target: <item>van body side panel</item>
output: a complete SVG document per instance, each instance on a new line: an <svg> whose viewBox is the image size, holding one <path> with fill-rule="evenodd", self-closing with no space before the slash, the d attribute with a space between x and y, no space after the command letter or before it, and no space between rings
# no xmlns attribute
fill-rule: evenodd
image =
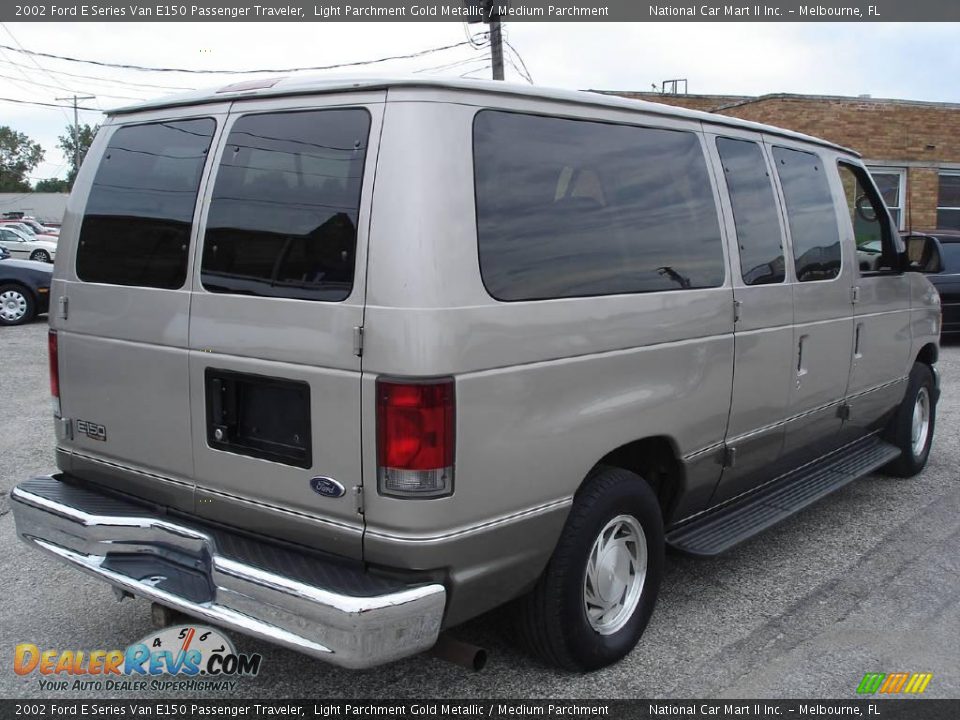
<svg viewBox="0 0 960 720"><path fill-rule="evenodd" d="M60 297L66 298L67 318L51 312L59 340L62 415L73 423L73 439L59 438L60 449L71 454L70 469L76 475L185 510L193 510L193 450L190 436L187 334L192 278L188 271L180 287L152 287L138 284L138 274L152 276L151 265L140 266L138 237L131 234L130 258L119 258L109 271L102 255L88 262L92 242L111 243L125 212L140 212L137 232L171 233L171 229L154 231L152 218L164 212L164 195L177 195L181 190L168 190L166 184L183 175L194 189L181 191L186 197L176 208L192 220L192 231L178 252L186 253L185 269L189 268L196 249L197 220L196 197L210 169L200 146L214 147L226 116L226 104L133 115L102 129L71 198L71 206L61 236L53 307L58 308ZM130 133L155 133L160 143L186 137L192 150L132 147L144 137L127 139ZM124 187L122 179L140 161L155 164ZM83 277L99 279L106 272L129 284L89 281ZM92 207L94 182L98 182L101 207ZM81 232L91 232L87 247L80 246ZM190 153L195 153L192 168L181 167ZM124 209L137 192L132 211Z"/></svg>
<svg viewBox="0 0 960 720"><path fill-rule="evenodd" d="M734 380L726 444L736 452L733 466L724 468L723 475L711 500L714 504L743 493L770 478L772 469L781 457L785 432L785 421L793 377L793 281L792 262L785 263L783 281L769 284L747 284L743 277L750 277L753 268L745 267L739 249L737 222L748 228L755 217L736 217L732 201L733 192L723 180L736 171L736 167L725 167L717 143L718 139L753 143L745 147L755 151L768 174L762 177L769 185L769 209L775 217L784 259L791 256L784 232L783 221L770 179L772 172L760 135L745 131L722 129L714 133L708 126L706 137L716 176L720 179L722 205L731 261L735 300L738 304L735 341Z"/></svg>
<svg viewBox="0 0 960 720"><path fill-rule="evenodd" d="M908 273L911 293L911 310L910 319L911 341L911 349L907 365L903 371L907 373L920 352L925 346L931 344L939 346L940 340L942 318L941 313L941 300L937 289L926 277L919 273Z"/></svg>
<svg viewBox="0 0 960 720"><path fill-rule="evenodd" d="M356 489L362 486L360 443L360 358L354 350L354 328L363 325L367 232L384 93L376 92L353 95L262 100L234 104L216 165L231 173L231 184L219 192L215 181L208 185L202 221L210 246L194 262L195 286L191 315L189 369L198 515L226 523L241 522L245 527L359 560L362 556L363 520L357 509ZM220 196L232 202L231 195L253 183L286 184L292 193L304 183L318 187L316 194L333 197L332 183L343 183L341 166L349 159L349 144L366 147L356 222L356 249L350 293L341 301L247 294L244 277L236 281L239 291L211 292L203 282L221 282L217 274L204 275L204 260L226 268L215 253L246 253L244 270L271 248L268 244L291 213L274 203L284 201L285 190L249 201L257 207L247 226L210 235L211 218ZM212 383L221 376L257 385L278 382L306 393L310 456L304 462L279 460L216 444L211 438ZM323 138L297 142L273 140L285 130L252 130L238 123L296 123L299 131L310 133L328 112L360 111L369 118L369 131L358 128L356 141L323 143ZM314 477L331 478L344 489L340 497L322 496L310 483ZM251 291L284 294L303 292L298 285L277 281L265 289L262 282ZM333 219L307 234L308 249L332 242L324 230ZM328 198L316 197L310 212L325 216ZM271 399L257 410L266 414L278 401ZM345 179L347 183L361 183L356 172ZM262 233L247 240L249 227ZM280 256L275 269L295 252ZM299 430L292 443L304 443ZM237 224L229 215L222 222Z"/></svg>
<svg viewBox="0 0 960 720"><path fill-rule="evenodd" d="M619 446L644 437L668 437L680 459L696 467L695 486L676 489L699 510L703 508L721 472L717 459L727 422L733 359L732 291L727 280L723 287L607 296L507 302L495 301L483 286L479 269L472 159L472 122L478 108L464 103L399 101L392 94L387 104L374 202L365 328L362 425L366 498L365 560L416 568L454 565L457 581L449 600L454 618L477 613L529 587L551 554L574 492L595 463ZM456 461L453 496L429 500L402 500L376 493L375 380L379 374L402 377L453 376L456 382ZM504 99L498 108L575 117L577 111L555 105ZM647 118L603 112L585 119L644 124ZM481 538L465 556L453 539L474 533ZM698 131L697 125L657 118L650 125ZM536 533L536 542L525 542L519 526ZM496 599L482 589L491 584L505 594ZM709 462L698 462L712 450Z"/></svg>

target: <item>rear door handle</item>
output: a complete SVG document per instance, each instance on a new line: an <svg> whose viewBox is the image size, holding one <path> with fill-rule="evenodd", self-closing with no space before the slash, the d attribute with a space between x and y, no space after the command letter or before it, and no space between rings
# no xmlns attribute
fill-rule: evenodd
<svg viewBox="0 0 960 720"><path fill-rule="evenodd" d="M803 335L799 338L798 347L797 372L797 377L796 382L798 387L800 386L802 377L807 374L807 370L804 365L804 355L805 345L809 337L808 335Z"/></svg>

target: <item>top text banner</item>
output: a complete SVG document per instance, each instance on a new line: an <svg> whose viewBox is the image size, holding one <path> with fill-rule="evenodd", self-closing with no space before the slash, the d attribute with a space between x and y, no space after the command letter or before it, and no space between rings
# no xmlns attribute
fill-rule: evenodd
<svg viewBox="0 0 960 720"><path fill-rule="evenodd" d="M902 21L927 22L960 21L960 2L956 0L870 0L866 2L839 2L828 0L814 3L774 0L753 4L706 2L674 3L640 0L494 0L492 11L504 21L592 21L611 22L693 21L706 22L879 22ZM188 4L148 4L117 0L30 2L20 3L0 0L0 21L70 21L74 22L133 21L157 22L240 21L259 22L416 21L461 22L472 17L467 3L395 0L321 0L314 2L263 0L251 2L240 0L195 0Z"/></svg>

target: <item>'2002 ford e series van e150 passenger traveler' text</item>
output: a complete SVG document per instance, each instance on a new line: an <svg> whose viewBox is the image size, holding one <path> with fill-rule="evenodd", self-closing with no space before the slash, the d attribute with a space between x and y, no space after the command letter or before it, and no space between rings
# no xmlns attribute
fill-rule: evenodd
<svg viewBox="0 0 960 720"><path fill-rule="evenodd" d="M856 153L815 138L741 120L592 94L469 81L321 80L264 80L114 111L95 138L68 203L51 290L50 353L59 473L22 482L11 493L21 539L131 595L348 667L365 668L430 649L442 630L511 600L526 647L550 664L585 671L614 662L635 647L653 611L668 546L693 555L714 556L876 468L906 478L923 469L931 447L938 394L939 299L922 272L937 269L936 247L921 239L905 248L874 185Z"/></svg>

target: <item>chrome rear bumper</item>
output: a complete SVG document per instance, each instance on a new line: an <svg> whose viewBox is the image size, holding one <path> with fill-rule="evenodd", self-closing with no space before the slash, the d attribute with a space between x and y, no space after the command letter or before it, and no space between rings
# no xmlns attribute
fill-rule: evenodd
<svg viewBox="0 0 960 720"><path fill-rule="evenodd" d="M123 590L215 624L267 640L349 669L370 667L426 651L436 643L445 606L445 588L437 583L411 586L367 574L356 567L185 520L156 514L146 507L89 488L62 482L56 476L45 476L21 483L10 492L18 534L24 541Z"/></svg>

